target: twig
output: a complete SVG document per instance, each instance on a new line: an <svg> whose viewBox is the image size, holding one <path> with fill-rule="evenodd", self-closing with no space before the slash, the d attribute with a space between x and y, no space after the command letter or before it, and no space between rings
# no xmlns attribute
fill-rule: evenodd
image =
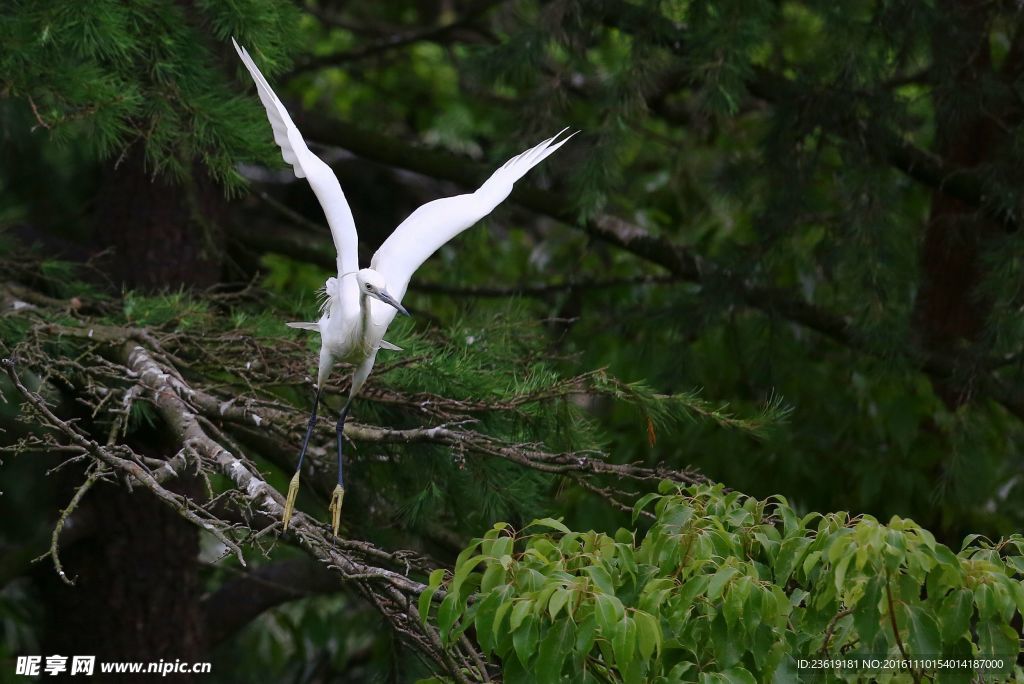
<svg viewBox="0 0 1024 684"><path fill-rule="evenodd" d="M78 506L85 494L106 471L106 466L99 462L92 470L85 481L79 486L69 503L63 510L58 518L51 535L51 543L48 551L33 561L39 561L49 555L52 560L55 570L61 581L70 586L75 585L76 579L69 578L65 573L59 557L58 546L59 537L69 516Z"/></svg>
<svg viewBox="0 0 1024 684"><path fill-rule="evenodd" d="M830 621L825 631L823 643L821 650L823 656L828 657L828 650L830 641L835 628L840 620L852 614L853 610L848 608L838 612Z"/></svg>
<svg viewBox="0 0 1024 684"><path fill-rule="evenodd" d="M909 658L898 629L890 583L890 578L887 570L885 585L890 622L894 637L903 659L909 662ZM907 666L912 677L917 684L921 683L921 675L912 667Z"/></svg>

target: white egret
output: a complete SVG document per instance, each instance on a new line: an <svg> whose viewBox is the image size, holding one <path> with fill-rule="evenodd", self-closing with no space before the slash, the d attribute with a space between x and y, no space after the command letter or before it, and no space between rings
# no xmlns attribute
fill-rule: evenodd
<svg viewBox="0 0 1024 684"><path fill-rule="evenodd" d="M319 321L287 324L292 327L318 332L321 338L316 390L313 407L298 458L297 468L289 487L283 521L286 530L294 508L303 460L316 419L321 391L335 363L344 362L355 365L349 395L341 411L336 427L338 452L337 481L330 504L334 534L338 532L344 493L343 468L343 428L350 406L372 370L379 348L402 351L382 338L397 313L409 315L401 303L413 272L443 245L487 215L511 193L514 183L569 140L574 133L556 142L566 129L506 162L475 192L433 201L421 206L400 224L374 255L369 268L358 269L356 225L340 184L331 168L309 150L297 128L246 50L232 40L236 50L252 77L285 161L292 165L296 177L306 177L324 211L336 247L338 276L327 279L324 290L326 296Z"/></svg>

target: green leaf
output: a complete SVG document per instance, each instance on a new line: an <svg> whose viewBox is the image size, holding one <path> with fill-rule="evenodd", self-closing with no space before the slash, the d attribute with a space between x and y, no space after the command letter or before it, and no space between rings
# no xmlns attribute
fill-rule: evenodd
<svg viewBox="0 0 1024 684"><path fill-rule="evenodd" d="M979 657L995 659L1001 658L1011 669L1021 649L1018 637L1013 628L1006 624L993 621L983 621L977 625Z"/></svg>
<svg viewBox="0 0 1024 684"><path fill-rule="evenodd" d="M941 637L944 644L953 644L968 631L974 607L972 592L967 589L959 589L951 592L943 598L938 611L941 628Z"/></svg>
<svg viewBox="0 0 1024 684"><path fill-rule="evenodd" d="M637 629L638 646L642 658L648 661L655 652L660 656L662 647L662 636L660 624L656 617L643 611L636 611L633 616Z"/></svg>
<svg viewBox="0 0 1024 684"><path fill-rule="evenodd" d="M728 592L725 596L722 610L730 630L739 622L742 616L747 597L752 586L749 578L741 577L736 579L731 585Z"/></svg>
<svg viewBox="0 0 1024 684"><path fill-rule="evenodd" d="M499 593L491 593L477 604L473 619L478 641L483 649L487 652L493 651L493 626L497 610L503 601Z"/></svg>
<svg viewBox="0 0 1024 684"><path fill-rule="evenodd" d="M815 551L807 554L802 564L802 570L805 577L809 577L811 572L823 554L819 551Z"/></svg>
<svg viewBox="0 0 1024 684"><path fill-rule="evenodd" d="M908 635L907 639L908 657L913 658L926 658L939 657L941 653L941 639L938 625L933 617L919 606L909 604L906 608L908 621Z"/></svg>
<svg viewBox="0 0 1024 684"><path fill-rule="evenodd" d="M515 631L520 627L524 620L530 612L533 606L533 599L520 599L516 601L512 610L510 620L510 630Z"/></svg>
<svg viewBox="0 0 1024 684"><path fill-rule="evenodd" d="M977 586L974 591L974 598L980 620L984 621L992 619L998 613L998 607L995 595L991 585L983 583Z"/></svg>
<svg viewBox="0 0 1024 684"><path fill-rule="evenodd" d="M978 539L984 536L980 534L970 534L965 537L961 547L961 553L965 550L971 545Z"/></svg>
<svg viewBox="0 0 1024 684"><path fill-rule="evenodd" d="M486 557L479 555L470 558L457 565L455 571L454 578L450 586L449 592L459 594L462 585L481 560Z"/></svg>
<svg viewBox="0 0 1024 684"><path fill-rule="evenodd" d="M513 538L506 536L502 536L492 542L490 555L494 558L500 559L504 556L511 556L513 548Z"/></svg>
<svg viewBox="0 0 1024 684"><path fill-rule="evenodd" d="M615 659L616 666L620 671L628 667L634 656L637 645L637 637L636 626L633 620L628 616L624 616L622 620L618 623L612 638L612 647Z"/></svg>
<svg viewBox="0 0 1024 684"><path fill-rule="evenodd" d="M575 650L578 655L585 656L592 650L596 634L596 623L595 618L592 614L580 624L575 639Z"/></svg>
<svg viewBox="0 0 1024 684"><path fill-rule="evenodd" d="M428 586L435 589L441 586L446 569L442 568L439 568L432 571L429 576Z"/></svg>
<svg viewBox="0 0 1024 684"><path fill-rule="evenodd" d="M568 603L572 596L572 591L564 587L559 587L552 593L548 606L548 611L551 619L554 620L563 607Z"/></svg>
<svg viewBox="0 0 1024 684"><path fill-rule="evenodd" d="M870 578L867 582L864 593L854 608L853 621L862 643L868 644L872 643L880 628L880 619L881 615L879 606L884 580L884 575L878 574Z"/></svg>
<svg viewBox="0 0 1024 684"><path fill-rule="evenodd" d="M418 600L418 608L421 621L426 625L428 618L433 597L438 590L438 588L428 586L421 594Z"/></svg>
<svg viewBox="0 0 1024 684"><path fill-rule="evenodd" d="M646 506L652 501L660 497L659 493L651 492L638 499L633 508L631 521L634 525L637 519Z"/></svg>
<svg viewBox="0 0 1024 684"><path fill-rule="evenodd" d="M513 633L513 646L517 657L524 667L528 667L530 659L534 656L538 637L539 629L538 622L532 615L526 617L517 629Z"/></svg>
<svg viewBox="0 0 1024 684"><path fill-rule="evenodd" d="M721 673L721 681L731 684L757 684L757 681L749 671L741 667L734 667Z"/></svg>
<svg viewBox="0 0 1024 684"><path fill-rule="evenodd" d="M738 572L737 568L728 566L719 569L711 578L708 584L707 591L707 598L712 601L716 600L721 594L725 586Z"/></svg>
<svg viewBox="0 0 1024 684"><path fill-rule="evenodd" d="M494 618L492 629L492 638L496 648L501 642L498 635L502 633L502 627L505 616L515 603L511 600L504 600L497 608Z"/></svg>
<svg viewBox="0 0 1024 684"><path fill-rule="evenodd" d="M610 575L604 568L598 565L593 565L585 568L585 571L591 578L600 590L606 594L613 595L615 594L614 586Z"/></svg>
<svg viewBox="0 0 1024 684"><path fill-rule="evenodd" d="M505 577L506 571L500 564L491 562L488 566L481 579L480 588L481 593L486 593L505 583Z"/></svg>
<svg viewBox="0 0 1024 684"><path fill-rule="evenodd" d="M848 567L855 555L848 554L840 559L834 570L834 586L837 594L841 594L844 588L846 572Z"/></svg>
<svg viewBox="0 0 1024 684"><path fill-rule="evenodd" d="M536 663L536 673L540 682L558 682L563 668L563 663L572 650L575 640L572 623L567 618L558 621L549 629L541 642Z"/></svg>
<svg viewBox="0 0 1024 684"><path fill-rule="evenodd" d="M701 574L693 577L686 581L680 589L678 593L678 598L672 603L678 610L683 610L691 605L695 598L700 594L705 592L709 584L711 576Z"/></svg>
<svg viewBox="0 0 1024 684"><path fill-rule="evenodd" d="M442 602L437 615L438 626L442 640L447 641L449 633L457 618L459 613L458 608L458 596L454 593L448 593Z"/></svg>
<svg viewBox="0 0 1024 684"><path fill-rule="evenodd" d="M616 627L623 616L625 611L621 603L617 597L600 594L595 597L595 618L602 635L606 638L610 638L615 633Z"/></svg>
<svg viewBox="0 0 1024 684"><path fill-rule="evenodd" d="M807 546L811 543L810 539L801 536L788 538L782 541L774 565L775 581L780 584L785 584L796 567L799 560ZM795 517L792 524L796 526Z"/></svg>
<svg viewBox="0 0 1024 684"><path fill-rule="evenodd" d="M565 524L558 520L548 517L535 520L527 527L538 526L547 527L556 530L565 534L571 533L571 531Z"/></svg>

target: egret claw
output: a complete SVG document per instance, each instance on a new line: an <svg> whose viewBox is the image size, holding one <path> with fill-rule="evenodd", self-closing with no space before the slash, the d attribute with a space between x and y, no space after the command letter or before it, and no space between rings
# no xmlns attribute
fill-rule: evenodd
<svg viewBox="0 0 1024 684"><path fill-rule="evenodd" d="M298 492L300 483L300 477L301 471L297 470L290 482L287 494L283 517L283 530L287 531L292 515L294 511L294 507Z"/></svg>
<svg viewBox="0 0 1024 684"><path fill-rule="evenodd" d="M335 487L332 494L331 501L329 505L329 512L331 513L333 533L336 538L340 527L341 512L345 491L340 484Z"/></svg>

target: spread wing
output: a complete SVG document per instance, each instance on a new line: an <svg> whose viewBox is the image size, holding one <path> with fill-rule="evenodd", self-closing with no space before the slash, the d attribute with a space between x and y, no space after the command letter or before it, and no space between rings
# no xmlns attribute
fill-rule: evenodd
<svg viewBox="0 0 1024 684"><path fill-rule="evenodd" d="M373 256L371 267L383 275L390 294L400 302L406 292L410 278L420 265L443 245L487 215L511 193L514 184L532 168L552 154L570 139L575 133L555 143L563 131L511 159L500 168L475 192L432 201L418 208L394 231ZM380 324L386 325L395 314L395 309L383 304L381 308L374 306L374 320L378 319L378 308L381 314L391 314L387 321Z"/></svg>
<svg viewBox="0 0 1024 684"><path fill-rule="evenodd" d="M307 179L324 210L338 255L337 262L339 280L353 287L349 288L342 286L342 293L351 288L353 298L359 297L355 278L341 278L344 274L358 271L357 233L352 213L337 178L329 166L309 150L300 133L292 121L286 109L273 91L247 51L232 38L233 45L254 81L272 127L275 141L281 150L284 160L292 166L297 177ZM351 306L359 306L354 298Z"/></svg>

